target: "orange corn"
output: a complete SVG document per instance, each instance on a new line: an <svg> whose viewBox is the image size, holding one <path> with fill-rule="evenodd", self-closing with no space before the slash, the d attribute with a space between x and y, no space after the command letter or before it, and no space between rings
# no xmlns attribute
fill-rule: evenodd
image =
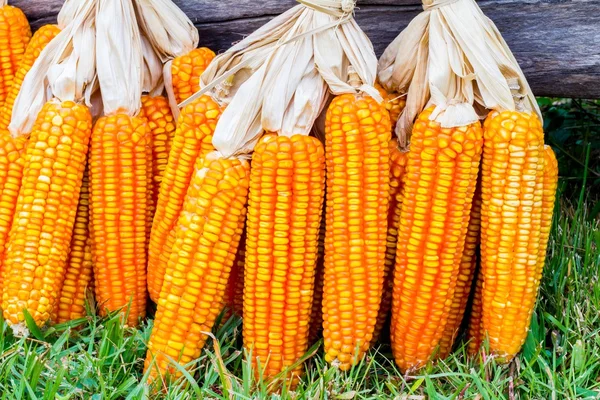
<svg viewBox="0 0 600 400"><path fill-rule="evenodd" d="M39 327L45 324L53 313L64 282L70 245L84 171L92 124L90 111L86 106L67 101L51 100L44 105L36 120L26 149L22 183L18 197L14 219L6 252L2 307L6 320L15 325L24 320L23 308L29 312Z"/></svg>
<svg viewBox="0 0 600 400"><path fill-rule="evenodd" d="M481 268L480 266L475 273L474 291L469 318L469 322L467 330L468 349L469 355L475 355L480 349L484 339L483 324L482 320L483 314L483 301L482 297L483 293L483 280ZM480 263L481 258L481 254L477 254L477 257Z"/></svg>
<svg viewBox="0 0 600 400"><path fill-rule="evenodd" d="M545 263L548 243L552 225L552 221L558 184L558 162L555 153L549 145L544 145L544 152L543 190L540 248L536 278L538 285L541 280Z"/></svg>
<svg viewBox="0 0 600 400"><path fill-rule="evenodd" d="M223 320L224 322L230 317L232 313L242 317L243 309L244 275L245 265L245 245L246 241L245 237L245 233L243 233L237 250L236 257L231 270L223 303L229 309Z"/></svg>
<svg viewBox="0 0 600 400"><path fill-rule="evenodd" d="M489 338L490 351L498 355L500 359L509 360L519 351L526 338L539 284L537 279L540 251L544 192L543 188L544 160L543 133L541 123L535 114L512 111L491 114L485 122L485 137L482 168L481 254L483 285L482 302L484 334Z"/></svg>
<svg viewBox="0 0 600 400"><path fill-rule="evenodd" d="M147 150L150 145L151 136L145 119L122 114L100 117L96 123L92 135L89 165L90 179L90 200L92 243L96 298L102 314L120 309L128 313L127 323L131 326L136 326L139 318L145 317L146 301L146 254L148 191L148 169Z"/></svg>
<svg viewBox="0 0 600 400"><path fill-rule="evenodd" d="M388 112L371 97L350 94L335 97L329 107L326 116L326 145L327 179L325 263L323 306L323 330L326 359L345 371L362 358L372 339L382 294L387 234L387 216L389 196L389 141L391 137L391 126Z"/></svg>
<svg viewBox="0 0 600 400"><path fill-rule="evenodd" d="M0 108L2 108L12 86L16 74L28 44L31 38L31 32L29 24L25 15L19 8L8 5L3 5L0 9Z"/></svg>
<svg viewBox="0 0 600 400"><path fill-rule="evenodd" d="M385 263L384 278L384 284L381 303L378 314L371 345L376 343L387 320L392 303L392 296L394 284L393 279L393 272L396 258L396 254L398 231L402 201L403 182L405 171L407 158L407 154L398 149L398 143L396 139L392 139L389 143L390 157L390 189L389 204L387 224L387 239Z"/></svg>
<svg viewBox="0 0 600 400"><path fill-rule="evenodd" d="M0 113L0 133L7 130L11 120L14 103L20 91L21 87L26 75L32 67L42 51L46 46L60 31L57 25L44 25L34 34L26 49L18 68L15 73L11 86L6 95L6 98Z"/></svg>
<svg viewBox="0 0 600 400"><path fill-rule="evenodd" d="M4 283L4 263L6 247L9 237L9 233L13 220L22 179L24 163L24 149L27 143L27 139L23 137L15 139L7 132L0 131L0 300L1 302Z"/></svg>
<svg viewBox="0 0 600 400"><path fill-rule="evenodd" d="M323 322L322 303L323 296L324 264L324 247L326 231L325 222L325 217L323 214L320 228L318 242L318 252L316 265L315 269L314 288L312 307L309 329L308 342L309 346L313 345L318 338L322 331Z"/></svg>
<svg viewBox="0 0 600 400"><path fill-rule="evenodd" d="M178 104L189 98L191 95L200 90L200 77L214 58L215 54L212 50L202 47L193 50L188 54L175 58L172 63L171 71L173 88L176 100Z"/></svg>
<svg viewBox="0 0 600 400"><path fill-rule="evenodd" d="M86 314L85 304L86 298L86 292L91 289L93 278L93 274L91 244L89 240L89 181L87 169L83 178L71 241L69 257L67 261L67 265L64 283L61 293L58 299L57 314L57 322L60 323L84 317Z"/></svg>
<svg viewBox="0 0 600 400"><path fill-rule="evenodd" d="M249 183L249 163L243 160L214 158L211 154L205 157L198 157L197 170L190 184L176 230L176 238L160 295L155 322L149 342L145 369L151 368L150 380L154 380L158 375L181 375L170 362L169 356L182 366L199 357L207 336L202 332L209 332L222 308L222 302L244 224Z"/></svg>
<svg viewBox="0 0 600 400"><path fill-rule="evenodd" d="M392 125L392 130L394 129L397 122L401 113L406 105L406 97L394 92L387 92L379 83L375 83L375 87L383 98L383 103L384 107L389 111L390 118Z"/></svg>
<svg viewBox="0 0 600 400"><path fill-rule="evenodd" d="M244 347L252 352L252 361L257 373L268 379L273 377L299 360L308 349L308 333L312 304L319 229L322 215L325 172L325 161L323 145L314 137L295 135L290 137L267 134L257 143L253 156L248 209L243 324ZM296 380L301 366L292 371L292 383Z"/></svg>
<svg viewBox="0 0 600 400"><path fill-rule="evenodd" d="M172 141L175 134L175 121L173 116L167 99L162 96L150 97L152 96L142 96L142 102L141 115L147 119L149 128L152 135L152 177L153 203L157 204L160 186L164 172L167 166L168 159Z"/></svg>
<svg viewBox="0 0 600 400"><path fill-rule="evenodd" d="M479 122L456 128L442 128L439 123L429 119L434 108L428 108L420 114L413 128L406 167L406 175L399 227L394 282L391 328L391 343L396 362L402 371L412 370L423 365L434 356L443 334L449 314L459 272L477 178L482 148L482 130Z"/></svg>
<svg viewBox="0 0 600 400"><path fill-rule="evenodd" d="M451 351L453 345L463 321L463 319L471 291L472 286L477 267L480 239L481 213L481 187L478 183L473 199L470 215L468 217L468 225L464 248L460 263L458 279L457 279L451 306L444 332L440 341L438 357L443 358L447 357Z"/></svg>
<svg viewBox="0 0 600 400"><path fill-rule="evenodd" d="M153 301L157 303L174 240L174 233L169 237L177 221L194 169L194 164L199 155L213 151L212 138L215 128L222 111L219 105L209 96L202 96L182 109L180 114L167 165L164 172L152 227L148 255L148 290Z"/></svg>

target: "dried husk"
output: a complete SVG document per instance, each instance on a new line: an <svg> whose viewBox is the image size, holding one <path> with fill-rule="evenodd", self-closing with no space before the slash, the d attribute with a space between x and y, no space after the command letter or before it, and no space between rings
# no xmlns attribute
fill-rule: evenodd
<svg viewBox="0 0 600 400"><path fill-rule="evenodd" d="M134 0L140 28L157 52L162 61L165 62L174 58L188 53L198 46L199 38L197 30L192 22L183 11L170 0Z"/></svg>
<svg viewBox="0 0 600 400"><path fill-rule="evenodd" d="M407 94L407 105L400 117L395 130L402 148L406 148L414 120L422 110L432 105L437 107L431 117L445 127L463 126L472 123L485 116L485 110L528 110L540 114L536 101L518 64L495 26L482 12L473 0L423 0L424 9L388 47L380 59L378 77L383 86L388 90Z"/></svg>
<svg viewBox="0 0 600 400"><path fill-rule="evenodd" d="M158 56L147 37L142 34L141 38L143 57L143 77L142 92L154 96L161 95L164 91L163 69L163 65L161 60Z"/></svg>
<svg viewBox="0 0 600 400"><path fill-rule="evenodd" d="M57 16L57 23L60 28L63 29L70 23L71 23L80 12L81 8L86 7L86 1L76 0L65 0L62 7Z"/></svg>
<svg viewBox="0 0 600 400"><path fill-rule="evenodd" d="M96 67L94 51L96 34L95 17L97 1L92 0L79 7L73 15L73 19L43 50L24 80L20 92L16 99L9 129L14 137L28 134L31 130L39 112L47 101L53 98L63 101L85 102L86 105L91 106L90 99L93 93Z"/></svg>
<svg viewBox="0 0 600 400"><path fill-rule="evenodd" d="M99 85L101 89L105 115L111 115L122 113L137 117L141 106L141 99L143 80L143 69L144 63L141 37L133 6L130 0L102 0L99 5L96 20L97 29L96 48L97 70Z"/></svg>
<svg viewBox="0 0 600 400"><path fill-rule="evenodd" d="M352 18L352 2L336 0L312 0L292 8L269 22L221 55L217 56L202 76L201 82L202 90L184 103L188 103L204 93L215 93L214 89L227 80L232 78L232 84L227 96L218 99L228 105L217 125L213 139L213 144L223 157L248 155L265 130L288 136L297 134L308 135L328 100L329 94L358 93L363 92L381 100L378 92L373 86L376 75L377 62L371 43ZM352 65L363 83L356 88L348 83L348 70Z"/></svg>

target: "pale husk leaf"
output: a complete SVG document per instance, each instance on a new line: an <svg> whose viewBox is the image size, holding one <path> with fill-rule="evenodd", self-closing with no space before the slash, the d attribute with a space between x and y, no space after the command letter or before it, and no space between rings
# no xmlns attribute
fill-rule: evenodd
<svg viewBox="0 0 600 400"><path fill-rule="evenodd" d="M198 31L192 22L182 10L170 0L134 0L141 29L149 39L151 44L156 50L163 61L169 60L179 56L187 54L198 46L199 38Z"/></svg>
<svg viewBox="0 0 600 400"><path fill-rule="evenodd" d="M130 0L103 0L98 7L97 20L97 35L96 48L97 68L99 83L103 96L104 111L106 115L112 115L118 113L125 113L131 116L136 116L141 106L141 100L143 73L143 59L141 38L133 7Z"/></svg>
<svg viewBox="0 0 600 400"><path fill-rule="evenodd" d="M57 16L57 23L60 28L63 29L70 23L74 20L75 16L79 14L81 8L86 6L86 1L76 0L65 0L62 7Z"/></svg>
<svg viewBox="0 0 600 400"><path fill-rule="evenodd" d="M24 80L14 104L11 122L8 128L13 136L25 135L30 132L39 112L45 103L54 97L62 101L70 100L78 102L86 100L91 96L95 77L94 46L95 31L94 20L97 1L86 1L84 6L80 7L73 19L42 51Z"/></svg>
<svg viewBox="0 0 600 400"><path fill-rule="evenodd" d="M163 69L163 65L160 58L159 58L147 37L142 34L141 39L143 55L143 77L142 92L155 96L160 95L164 92Z"/></svg>

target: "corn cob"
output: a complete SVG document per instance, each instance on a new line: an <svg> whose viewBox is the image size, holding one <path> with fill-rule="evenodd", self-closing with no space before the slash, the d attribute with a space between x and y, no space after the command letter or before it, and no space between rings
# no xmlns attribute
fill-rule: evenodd
<svg viewBox="0 0 600 400"><path fill-rule="evenodd" d="M215 57L215 53L211 50L205 47L201 47L193 50L189 53L185 55L177 57L172 61L171 69L173 90L178 104L187 99L196 92L200 90L200 77L204 71Z"/></svg>
<svg viewBox="0 0 600 400"><path fill-rule="evenodd" d="M371 347L375 344L379 337L387 319L392 305L392 296L394 284L393 279L393 273L396 257L396 252L398 232L402 202L402 196L403 182L405 171L407 155L398 149L398 143L396 139L392 139L389 144L390 158L390 192L387 225L387 238L384 277L384 284L381 303L378 314L372 340L371 341Z"/></svg>
<svg viewBox="0 0 600 400"><path fill-rule="evenodd" d="M198 157L197 168L190 185L176 229L176 238L160 295L155 322L148 345L145 369L151 368L150 380L154 380L158 375L180 375L170 362L169 357L184 365L198 357L207 337L203 332L210 331L218 314L222 308L222 302L231 268L234 262L244 223L249 182L249 163L243 160L215 158L212 153L204 157ZM158 368L151 366L154 359Z"/></svg>
<svg viewBox="0 0 600 400"><path fill-rule="evenodd" d="M0 115L0 133L7 130L11 120L14 104L26 75L29 71L40 54L46 46L60 31L57 25L45 25L40 28L33 36L28 45L16 72L10 88L7 93Z"/></svg>
<svg viewBox="0 0 600 400"><path fill-rule="evenodd" d="M245 348L252 350L252 361L257 374L261 372L263 377L272 378L299 360L308 349L308 331L312 305L318 237L322 213L325 172L325 161L323 145L316 138L302 135L288 137L269 134L264 136L257 144L253 155L248 210L245 276L244 317L243 335ZM296 380L301 367L297 367L292 373L292 383Z"/></svg>
<svg viewBox="0 0 600 400"><path fill-rule="evenodd" d="M3 47L0 53L0 109L2 108L10 90L16 73L18 69L28 44L31 38L31 30L25 14L18 8L9 5L5 5L0 8L0 41Z"/></svg>
<svg viewBox="0 0 600 400"><path fill-rule="evenodd" d="M309 346L313 345L318 338L322 331L323 323L323 313L322 308L323 302L324 260L326 227L325 224L325 213L323 212L318 241L318 252L316 265L315 269L314 288L312 307L309 329L308 342Z"/></svg>
<svg viewBox="0 0 600 400"><path fill-rule="evenodd" d="M402 371L410 370L421 366L431 358L440 342L450 311L450 307L459 273L459 267L463 252L472 200L475 190L482 147L482 130L479 122L470 125L454 128L442 128L438 122L429 120L433 107L421 112L413 128L407 162L403 201L400 218L394 280L391 329L392 348L396 362Z"/></svg>
<svg viewBox="0 0 600 400"><path fill-rule="evenodd" d="M548 243L551 229L558 182L558 162L554 152L550 146L544 145L543 191L540 248L536 279L538 286L541 279L545 263Z"/></svg>
<svg viewBox="0 0 600 400"><path fill-rule="evenodd" d="M541 237L544 156L543 133L540 121L534 113L506 111L488 116L485 125L485 137L482 168L481 254L482 260L483 292L482 296L483 314L483 331L489 339L490 351L505 360L511 359L520 349L526 337L538 288L537 274Z"/></svg>
<svg viewBox="0 0 600 400"><path fill-rule="evenodd" d="M233 314L240 316L242 316L243 310L244 275L245 259L245 245L246 241L244 232L240 240L235 260L232 266L223 303L228 310L228 312L223 320L225 321Z"/></svg>
<svg viewBox="0 0 600 400"><path fill-rule="evenodd" d="M4 284L4 263L6 248L13 220L22 179L24 163L24 151L27 141L25 137L13 138L7 131L0 131L0 301L1 303Z"/></svg>
<svg viewBox="0 0 600 400"><path fill-rule="evenodd" d="M44 105L36 120L26 149L23 176L5 259L5 288L3 292L2 305L5 318L14 325L24 320L23 308L29 312L38 326L42 326L50 318L64 282L66 265L77 209L77 203L82 182L92 123L89 108L70 101L61 102L52 99Z"/></svg>
<svg viewBox="0 0 600 400"><path fill-rule="evenodd" d="M159 297L164 275L175 237L168 238L177 221L194 169L194 163L199 155L213 151L212 136L218 120L222 111L219 105L209 96L202 96L182 109L177 125L177 129L172 143L168 161L163 177L151 233L148 256L148 289L152 300L157 302Z"/></svg>
<svg viewBox="0 0 600 400"><path fill-rule="evenodd" d="M142 102L141 115L147 119L149 128L152 135L152 180L153 200L155 205L158 200L159 190L163 175L167 165L170 150L176 126L168 101L165 97L161 96L152 97L150 96L142 96Z"/></svg>
<svg viewBox="0 0 600 400"><path fill-rule="evenodd" d="M85 305L86 297L86 291L91 289L91 285L93 280L93 273L91 247L89 239L89 180L87 169L84 174L77 209L71 242L64 282L61 293L58 299L57 314L57 322L60 323L83 317L86 313Z"/></svg>
<svg viewBox="0 0 600 400"><path fill-rule="evenodd" d="M387 92L379 83L375 83L375 87L379 92L383 99L383 104L386 109L389 113L393 131L399 118L399 117L406 105L406 97L394 92Z"/></svg>
<svg viewBox="0 0 600 400"><path fill-rule="evenodd" d="M478 184L473 199L470 215L468 215L468 225L464 248L460 263L458 279L457 279L451 306L445 328L440 341L438 356L440 358L444 358L448 356L451 350L459 330L462 324L477 267L480 239L481 213L481 191L480 184Z"/></svg>
<svg viewBox="0 0 600 400"><path fill-rule="evenodd" d="M472 297L471 306L467 331L468 347L468 352L471 356L477 354L483 343L484 337L482 317L483 317L483 279L481 267L480 265L475 274L475 280L473 286L474 293ZM481 257L480 252L478 252L477 257L480 264Z"/></svg>
<svg viewBox="0 0 600 400"><path fill-rule="evenodd" d="M151 136L145 119L121 114L99 118L95 125L92 135L89 166L90 178L90 209L92 236L92 249L94 269L96 297L102 314L123 308L123 312L128 312L127 323L132 326L136 326L139 318L145 316L146 300L146 240L147 236L148 176L147 148L150 144Z"/></svg>
<svg viewBox="0 0 600 400"><path fill-rule="evenodd" d="M325 263L323 306L323 328L326 359L345 371L362 358L371 341L382 294L387 230L387 218L389 190L389 141L391 137L391 126L388 112L371 97L346 94L335 98L329 106L326 117L326 147L327 169Z"/></svg>

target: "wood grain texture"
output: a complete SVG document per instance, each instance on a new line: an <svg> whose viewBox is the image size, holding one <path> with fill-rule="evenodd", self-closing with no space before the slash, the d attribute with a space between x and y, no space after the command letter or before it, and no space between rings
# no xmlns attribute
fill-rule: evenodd
<svg viewBox="0 0 600 400"><path fill-rule="evenodd" d="M600 0L483 0L478 2L484 12L496 23L521 65L535 93L539 95L586 98L600 98ZM222 51L241 39L276 15L297 4L294 0L219 0L174 0L190 17L199 29L202 46L207 46L217 51ZM355 17L372 41L378 55L421 9L419 0L359 0ZM10 4L20 7L28 16L34 28L55 21L56 15L62 4L63 0L9 0Z"/></svg>

